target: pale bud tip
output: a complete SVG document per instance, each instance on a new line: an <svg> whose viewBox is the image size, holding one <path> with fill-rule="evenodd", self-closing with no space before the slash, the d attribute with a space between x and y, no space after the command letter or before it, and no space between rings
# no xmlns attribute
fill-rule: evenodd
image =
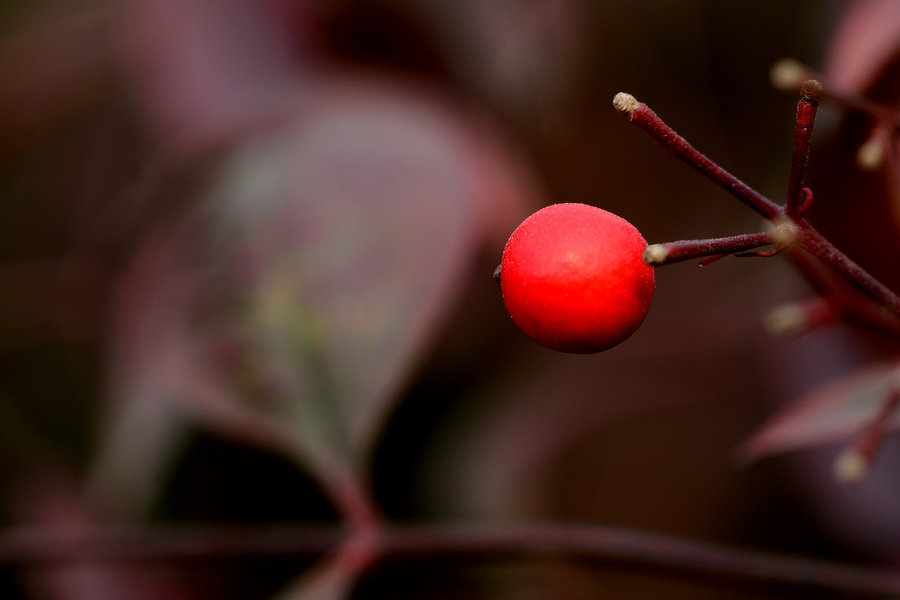
<svg viewBox="0 0 900 600"><path fill-rule="evenodd" d="M640 103L635 97L630 94L623 92L619 92L614 96L613 103L615 109L623 113L632 114L636 111Z"/></svg>
<svg viewBox="0 0 900 600"><path fill-rule="evenodd" d="M778 336L796 334L805 331L808 327L808 323L807 314L803 307L796 304L787 304L773 309L764 319L763 324L765 329L769 334Z"/></svg>
<svg viewBox="0 0 900 600"><path fill-rule="evenodd" d="M785 91L798 89L805 81L809 79L809 70L794 59L784 58L775 62L771 68L770 73L770 80L773 86L777 89Z"/></svg>
<svg viewBox="0 0 900 600"><path fill-rule="evenodd" d="M661 244L648 245L643 254L643 259L646 264L651 265L660 265L665 263L668 258L668 250Z"/></svg>
<svg viewBox="0 0 900 600"><path fill-rule="evenodd" d="M885 150L884 145L880 139L873 137L860 146L857 152L856 161L860 168L869 171L874 171L880 168L884 164L885 158Z"/></svg>
<svg viewBox="0 0 900 600"><path fill-rule="evenodd" d="M850 449L841 453L834 462L834 475L838 482L845 485L851 485L859 483L866 477L869 469L869 464L865 457L858 451L854 449Z"/></svg>

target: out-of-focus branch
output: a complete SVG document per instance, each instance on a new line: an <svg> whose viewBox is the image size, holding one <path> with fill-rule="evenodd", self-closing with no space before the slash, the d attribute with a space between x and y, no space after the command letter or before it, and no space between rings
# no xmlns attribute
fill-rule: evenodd
<svg viewBox="0 0 900 600"><path fill-rule="evenodd" d="M524 524L518 525L454 524L392 525L388 525L367 540L385 560L455 558L488 561L559 556L591 563L601 567L627 567L657 575L677 575L720 584L793 587L895 597L900 594L900 572L785 555L760 552L630 530L584 524ZM102 529L90 532L68 533L35 529L12 530L0 535L0 565L28 567L81 562L128 563L183 563L187 561L214 561L319 556L336 549L350 536L344 528L288 525L270 525L258 527L215 528Z"/></svg>

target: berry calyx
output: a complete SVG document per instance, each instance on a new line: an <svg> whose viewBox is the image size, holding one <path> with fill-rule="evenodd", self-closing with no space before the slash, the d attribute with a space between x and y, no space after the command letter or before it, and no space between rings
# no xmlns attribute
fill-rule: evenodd
<svg viewBox="0 0 900 600"><path fill-rule="evenodd" d="M641 259L647 243L637 229L623 218L599 208L583 204L563 203L548 206L529 216L511 235L505 247L500 268L501 289L506 307L516 325L533 340L551 349L574 353L597 353L621 343L638 329L648 313L655 288L654 270Z"/></svg>

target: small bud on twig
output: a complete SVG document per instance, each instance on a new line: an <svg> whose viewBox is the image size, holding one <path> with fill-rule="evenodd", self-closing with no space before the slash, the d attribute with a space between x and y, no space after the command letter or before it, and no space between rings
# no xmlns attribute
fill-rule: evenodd
<svg viewBox="0 0 900 600"><path fill-rule="evenodd" d="M852 485L860 483L865 478L868 473L870 464L860 452L853 448L851 448L840 453L834 463L833 468L834 476L837 481L844 485Z"/></svg>
<svg viewBox="0 0 900 600"><path fill-rule="evenodd" d="M876 125L868 138L859 148L856 155L856 160L859 167L868 171L873 171L878 169L884 164L890 142L890 137L891 133L889 128L884 126Z"/></svg>
<svg viewBox="0 0 900 600"><path fill-rule="evenodd" d="M813 101L819 101L823 95L825 91L823 83L816 79L808 79L802 83L800 87L801 96L804 100Z"/></svg>
<svg viewBox="0 0 900 600"><path fill-rule="evenodd" d="M839 316L838 312L826 298L816 297L805 301L788 303L775 308L764 317L763 324L766 331L772 335L795 335L804 333L820 325L835 321Z"/></svg>
<svg viewBox="0 0 900 600"><path fill-rule="evenodd" d="M661 265L665 263L668 257L668 251L664 245L659 244L648 245L643 254L643 259L646 264L653 265Z"/></svg>
<svg viewBox="0 0 900 600"><path fill-rule="evenodd" d="M803 83L813 77L812 71L797 61L789 58L784 58L775 62L771 68L770 73L770 81L775 88L784 91L793 91L798 90Z"/></svg>
<svg viewBox="0 0 900 600"><path fill-rule="evenodd" d="M623 92L618 92L613 99L613 105L617 111L631 115L638 109L640 103L633 95Z"/></svg>
<svg viewBox="0 0 900 600"><path fill-rule="evenodd" d="M861 482L867 475L889 430L890 425L900 404L900 390L893 389L883 401L879 411L863 430L856 442L850 447L839 454L834 464L834 473L837 480L844 484L856 484Z"/></svg>
<svg viewBox="0 0 900 600"><path fill-rule="evenodd" d="M811 203L812 195L803 184L809 140L815 117L816 102L801 99L798 105L798 118L795 123L795 144L786 205L782 207L749 186L721 167L685 140L648 107L629 94L619 93L614 100L614 107L629 115L629 122L641 129L668 151L701 173L769 221L788 223L787 227L776 227L772 232L735 236L730 239L703 240L664 244L667 252L665 263L715 255L742 252L766 245L801 247L893 314L900 317L900 296L853 261L805 221L801 217ZM827 99L867 113L887 124L896 126L900 121L900 114L880 105L848 99L825 89Z"/></svg>

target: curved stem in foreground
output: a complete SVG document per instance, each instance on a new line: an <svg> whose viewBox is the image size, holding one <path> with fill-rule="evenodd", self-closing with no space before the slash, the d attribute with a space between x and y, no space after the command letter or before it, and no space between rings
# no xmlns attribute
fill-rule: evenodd
<svg viewBox="0 0 900 600"><path fill-rule="evenodd" d="M388 560L455 557L482 560L559 556L609 567L627 567L658 575L677 575L743 586L749 585L788 586L892 597L900 596L900 572L742 549L612 527L578 524L513 524L507 525L459 524L386 525L369 543L377 546L379 555ZM346 541L347 532L339 527L268 525L242 528L108 529L74 533L29 529L0 534L0 565L32 568L66 563L101 562L109 564L232 560L240 558L309 557L332 551Z"/></svg>

